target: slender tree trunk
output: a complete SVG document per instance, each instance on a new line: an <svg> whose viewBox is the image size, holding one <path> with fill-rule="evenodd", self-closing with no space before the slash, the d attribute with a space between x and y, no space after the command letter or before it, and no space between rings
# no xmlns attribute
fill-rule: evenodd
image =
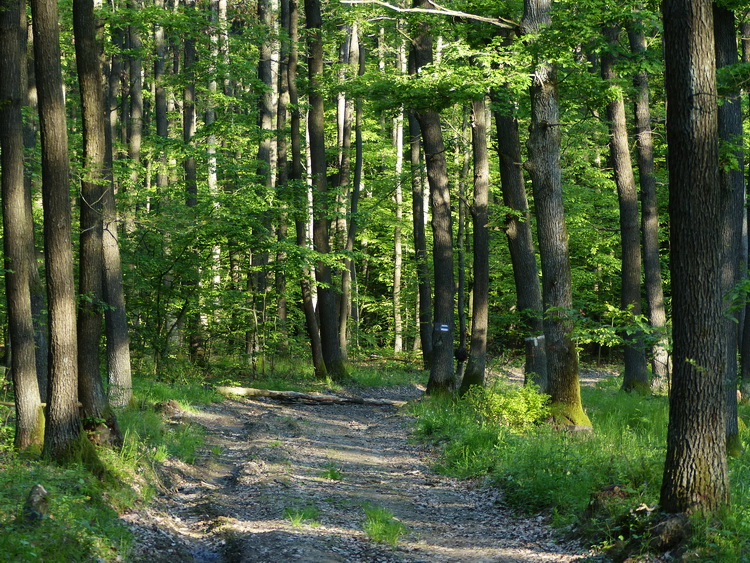
<svg viewBox="0 0 750 563"><path fill-rule="evenodd" d="M338 174L338 193L337 197L342 204L346 199L347 192L351 191L350 201L359 197L359 186L352 186L350 182L351 170L351 137L354 108L354 102L343 95L339 100L340 114L339 144L340 148ZM352 309L352 277L351 272L353 265L352 257L348 256L344 258L344 266L341 272L341 293L339 298L338 315L338 330L339 344L344 360L348 355L348 324ZM350 68L349 74L342 70L343 74L342 79L358 74L360 49L358 23L354 22L350 28L345 49L346 55L343 59ZM341 233L345 240L343 247L349 253L353 251L355 229L350 228L352 222L356 222L356 218L350 214L348 227L345 219L346 211L344 204L339 215ZM351 248L349 246L349 231L352 231ZM350 209L357 204L350 204Z"/></svg>
<svg viewBox="0 0 750 563"><path fill-rule="evenodd" d="M73 0L73 20L78 78L83 116L83 142L84 176L81 182L80 211L79 289L80 298L78 316L78 390L84 418L99 419L108 415L108 406L101 375L100 354L101 350L102 320L101 304L103 299L102 282L103 264L102 247L102 201L104 181L105 147L104 108L102 75L99 56L100 50L96 36L97 24L92 0Z"/></svg>
<svg viewBox="0 0 750 563"><path fill-rule="evenodd" d="M471 156L467 148L469 142L469 121L466 109L464 111L460 142L455 145L456 166L461 162L457 180L458 188L458 222L456 238L456 246L458 254L457 308L458 318L458 343L454 356L457 362L456 371L456 382L462 382L465 368L465 363L468 358L467 342L468 338L468 329L466 303L466 228L467 218L466 183L469 173Z"/></svg>
<svg viewBox="0 0 750 563"><path fill-rule="evenodd" d="M115 200L115 186L112 170L114 157L113 140L117 124L117 95L119 88L119 75L123 69L120 55L113 55L107 89L107 120L105 124L105 170L108 177L102 197L103 227L102 243L103 247L103 283L104 301L108 304L105 313L105 326L109 401L111 406L124 407L132 401L132 383L130 357L130 346L123 285L122 269L118 236L118 217Z"/></svg>
<svg viewBox="0 0 750 563"><path fill-rule="evenodd" d="M31 304L35 343L36 368L39 392L42 402L47 402L48 382L48 358L49 354L47 316L46 288L39 272L37 248L32 234L31 247L28 251L32 259L30 277ZM32 43L32 30L25 10L21 10L22 43L21 68L21 84L22 106L27 106L34 114L38 113ZM24 184L27 198L30 202L33 178L32 169L33 156L36 147L38 126L35 118L23 120L23 140L26 157L26 165L24 169ZM37 228L32 219L32 230Z"/></svg>
<svg viewBox="0 0 750 563"><path fill-rule="evenodd" d="M196 39L188 33L184 38L183 47L183 71L185 75L185 85L183 89L183 141L187 148L191 148L196 131L196 111L195 106L196 96L195 75L196 53ZM200 283L200 271L196 265L191 273L192 279L187 280L192 294L189 298L186 328L188 340L189 354L191 361L199 365L204 365L206 353L202 322L198 311L199 307L197 295ZM185 178L186 204L188 208L196 208L198 201L197 166L195 157L190 152L183 162ZM185 8L189 13L196 9L195 0L184 0Z"/></svg>
<svg viewBox="0 0 750 563"><path fill-rule="evenodd" d="M742 327L740 389L743 403L750 401L750 302L745 306L744 321ZM742 40L742 63L750 63L750 22L743 22L740 27ZM750 214L746 213L746 229L750 231Z"/></svg>
<svg viewBox="0 0 750 563"><path fill-rule="evenodd" d="M653 143L649 102L649 89L648 74L644 69L636 73L633 80L636 91L634 105L635 125L641 206L641 226L643 242L643 261L649 322L658 335L651 349L652 357L651 365L654 377L651 386L656 390L666 389L670 370L668 347L668 340L666 334L666 314L659 251L659 214L657 200L656 180L654 173ZM642 57L646 50L646 40L643 31L632 25L628 31L631 50Z"/></svg>
<svg viewBox="0 0 750 563"><path fill-rule="evenodd" d="M726 395L725 390L726 356L723 290L720 273L722 247L721 189L718 167L718 133L714 35L712 5L709 0L665 0L662 5L666 70L668 164L670 187L670 223L673 329L673 371L666 459L660 498L661 508L667 512L715 510L729 502L725 426Z"/></svg>
<svg viewBox="0 0 750 563"><path fill-rule="evenodd" d="M306 249L307 245L306 227L307 221L307 195L303 179L303 173L301 143L301 119L297 89L298 45L298 5L297 0L282 0L282 7L288 2L289 12L288 23L285 23L282 15L282 25L288 26L290 42L290 52L288 70L288 79L291 111L290 118L290 133L292 156L290 178L297 191L297 213L295 217L296 243L302 249ZM310 283L311 275L309 269L305 264L300 281L303 309L305 316L306 326L311 345L311 352L315 378L320 379L326 379L328 375L324 359L320 333L316 315Z"/></svg>
<svg viewBox="0 0 750 563"><path fill-rule="evenodd" d="M529 211L523 174L520 139L517 119L501 111L495 111L495 118L497 133L497 147L503 199L503 204L513 212L506 215L505 230L508 241L512 264L517 298L517 306L522 318L526 337L525 382L537 384L544 393L549 391L547 371L546 349L543 330L543 310L541 289L531 228L531 217Z"/></svg>
<svg viewBox="0 0 750 563"><path fill-rule="evenodd" d="M742 112L739 90L730 94L718 107L718 131L721 142L738 148L731 151L738 164L736 169L724 164L720 170L722 208L721 217L722 242L723 254L721 268L721 284L726 297L740 281L741 271L742 224L744 216L745 199ZM725 298L725 335L727 356L726 362L726 399L727 403L726 422L727 451L731 455L740 455L742 448L738 427L737 394L738 366L737 360L739 316L730 298ZM713 4L716 57L717 68L739 63L734 15L731 11Z"/></svg>
<svg viewBox="0 0 750 563"><path fill-rule="evenodd" d="M606 109L610 136L609 142L610 156L617 188L620 216L621 250L621 308L634 316L641 316L641 255L638 200L629 149L624 100L621 95L608 101ZM623 338L625 342L623 390L647 394L650 390L650 383L646 363L645 348L642 331L625 331ZM603 80L613 83L617 78L614 68L614 56L609 52L603 52L601 59L601 72ZM603 34L612 48L619 42L620 28L606 28Z"/></svg>
<svg viewBox="0 0 750 563"><path fill-rule="evenodd" d="M474 200L472 208L473 228L473 274L474 278L472 308L472 324L469 360L461 385L461 392L467 391L471 385L484 385L488 331L489 287L489 213L488 209L489 199L489 162L487 141L488 125L486 102L483 98L472 102L472 140L474 167Z"/></svg>
<svg viewBox="0 0 750 563"><path fill-rule="evenodd" d="M398 354L402 352L404 347L403 338L403 325L401 295L403 255L402 240L403 205L403 188L402 184L403 162L403 112L399 112L398 116L394 120L393 132L396 151L396 161L395 166L396 184L394 197L396 206L395 215L396 223L394 227L394 270L393 293L394 337L394 353Z"/></svg>
<svg viewBox="0 0 750 563"><path fill-rule="evenodd" d="M142 71L143 67L140 51L142 47L140 32L136 25L130 25L128 33L128 47L132 51L129 57L129 115L127 120L128 128L128 158L130 162L130 181L128 187L131 193L132 201L125 214L125 227L127 232L132 232L135 228L135 202L138 195L137 187L140 181L141 151L143 132L143 112L144 108ZM133 10L138 10L141 6L140 0L129 0L128 7Z"/></svg>
<svg viewBox="0 0 750 563"><path fill-rule="evenodd" d="M13 378L16 412L14 446L21 451L33 446L41 448L44 434L44 417L37 378L34 331L31 301L32 268L36 268L34 252L34 230L30 198L28 197L24 179L24 151L22 117L21 65L25 63L23 44L26 38L25 21L25 9L22 17L22 2L15 0L1 0L0 5L0 44L4 45L0 58L0 165L2 175L3 242L8 323L11 351L11 371Z"/></svg>
<svg viewBox="0 0 750 563"><path fill-rule="evenodd" d="M57 6L56 2L48 0L31 0L33 24L35 63L42 149L42 173L46 275L47 280L50 335L49 388L44 447L44 457L56 460L64 460L71 454L81 429L77 391L78 378L77 363L76 302L71 234L71 218L67 129L61 72Z"/></svg>
<svg viewBox="0 0 750 563"><path fill-rule="evenodd" d="M572 339L573 323L569 315L572 308L572 287L567 232L563 207L560 156L560 138L559 109L556 68L553 64L539 61L536 67L530 89L532 113L527 145L529 156L526 166L531 177L535 203L543 280L544 324L550 395L556 420L564 424L591 425L581 405L577 353ZM532 32L550 23L550 0L525 0L522 26L525 32Z"/></svg>
<svg viewBox="0 0 750 563"><path fill-rule="evenodd" d="M310 139L311 175L316 197L313 213L314 233L313 239L315 250L323 256L330 253L327 212L328 208L327 202L328 194L326 175L326 161L324 131L324 102L321 90L321 82L324 70L322 24L320 9L320 0L305 0L305 8L308 33L308 72L310 84L309 100L308 129ZM318 284L318 307L323 355L329 376L335 380L345 379L348 375L339 343L335 299L332 289L331 267L322 260L318 260L316 266L316 280Z"/></svg>
<svg viewBox="0 0 750 563"><path fill-rule="evenodd" d="M339 319L339 336L348 342L348 326L350 317L356 323L358 319L356 301L356 263L350 256L353 252L358 225L358 206L362 181L363 159L363 142L362 135L363 117L362 100L358 97L354 102L355 155L354 176L350 192L350 200L349 219L347 228L345 249L348 254L344 262L345 267L342 272L342 295ZM359 27L355 22L351 34L350 63L358 75L362 76L365 72L365 52L359 42ZM342 171L348 175L346 167L342 166Z"/></svg>
<svg viewBox="0 0 750 563"><path fill-rule="evenodd" d="M418 315L419 337L422 352L423 364L424 369L429 370L432 364L432 301L429 266L427 259L427 253L425 227L424 191L422 154L421 145L421 132L418 121L414 112L409 110L408 117L410 152L411 184L413 229L415 256L418 287Z"/></svg>

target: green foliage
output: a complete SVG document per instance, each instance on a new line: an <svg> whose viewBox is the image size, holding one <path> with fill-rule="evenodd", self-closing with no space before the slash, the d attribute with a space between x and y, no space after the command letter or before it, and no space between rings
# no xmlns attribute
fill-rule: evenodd
<svg viewBox="0 0 750 563"><path fill-rule="evenodd" d="M386 543L393 546L397 544L400 537L408 532L408 528L394 517L393 513L383 507L368 504L362 507L365 513L365 520L363 524L363 529L367 536L373 541L381 543Z"/></svg>
<svg viewBox="0 0 750 563"><path fill-rule="evenodd" d="M321 524L318 520L320 512L318 508L314 506L304 506L302 507L287 507L284 511L284 518L288 520L294 527L300 527L305 524L315 528Z"/></svg>
<svg viewBox="0 0 750 563"><path fill-rule="evenodd" d="M340 470L335 464L330 463L325 465L325 470L321 472L321 476L325 479L336 481L339 481L343 479L343 474Z"/></svg>
<svg viewBox="0 0 750 563"><path fill-rule="evenodd" d="M484 387L472 386L461 400L466 402L468 408L474 410L483 422L496 426L504 426L517 430L521 430L532 427L548 417L550 413L548 404L549 397L539 392L538 387L531 385L522 387L497 380L490 386Z"/></svg>

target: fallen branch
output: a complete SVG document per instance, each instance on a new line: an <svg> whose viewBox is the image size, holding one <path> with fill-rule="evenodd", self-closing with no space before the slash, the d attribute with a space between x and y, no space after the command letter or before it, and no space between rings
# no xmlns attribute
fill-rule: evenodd
<svg viewBox="0 0 750 563"><path fill-rule="evenodd" d="M217 392L227 395L237 395L247 397L262 397L280 401L293 402L301 402L331 404L360 404L382 406L394 406L399 407L404 406L408 402L395 400L366 398L356 397L349 397L337 395L316 393L307 393L291 391L282 391L240 387L222 387L217 387Z"/></svg>

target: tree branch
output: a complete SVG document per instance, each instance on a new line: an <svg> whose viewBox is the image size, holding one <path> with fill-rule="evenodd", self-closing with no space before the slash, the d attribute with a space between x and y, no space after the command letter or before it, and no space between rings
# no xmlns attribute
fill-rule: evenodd
<svg viewBox="0 0 750 563"><path fill-rule="evenodd" d="M345 4L376 4L398 12L404 13L415 12L437 14L448 16L459 17L491 24L504 29L517 29L520 24L503 18L491 18L449 9L441 6L430 0L428 0L429 4L435 8L403 8L381 0L339 0Z"/></svg>

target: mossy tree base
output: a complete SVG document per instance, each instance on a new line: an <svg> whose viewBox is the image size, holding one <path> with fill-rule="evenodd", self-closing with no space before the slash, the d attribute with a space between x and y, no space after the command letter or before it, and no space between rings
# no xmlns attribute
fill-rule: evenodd
<svg viewBox="0 0 750 563"><path fill-rule="evenodd" d="M559 403L553 403L550 407L553 423L562 426L569 426L592 427L591 421L585 413L581 405L574 405Z"/></svg>

